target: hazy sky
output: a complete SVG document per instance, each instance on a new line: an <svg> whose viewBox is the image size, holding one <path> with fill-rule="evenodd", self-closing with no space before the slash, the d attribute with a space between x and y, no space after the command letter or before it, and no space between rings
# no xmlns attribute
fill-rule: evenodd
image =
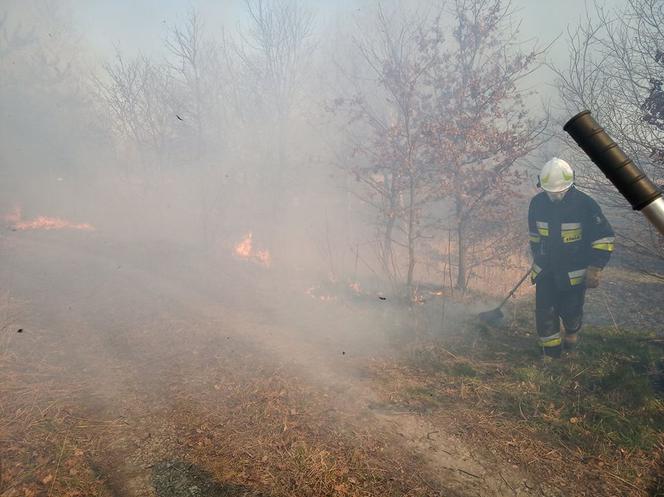
<svg viewBox="0 0 664 497"><path fill-rule="evenodd" d="M242 20L244 0L236 0L75 0L72 2L76 24L80 31L102 51L112 50L113 44L119 44L124 48L138 47L147 52L158 47L163 38L166 27L172 25L185 16L191 6L201 13L209 30L224 24L232 26ZM585 11L585 3L580 0L558 0L554 3L546 0L513 0L512 4L523 19L522 30L525 38L537 38L544 42L552 40L565 31L570 24L574 24ZM347 15L350 21L358 9L365 10L376 3L370 0L308 0L303 3L319 14L319 19L334 11ZM599 0L606 6L618 6L625 4L628 0ZM552 55L555 59L565 52L564 43L558 42Z"/></svg>
<svg viewBox="0 0 664 497"><path fill-rule="evenodd" d="M245 0L72 0L74 23L86 42L91 43L94 51L103 57L111 56L116 45L125 53L134 53L139 50L147 55L163 53L163 41L169 28L185 18L189 10L193 8L202 15L206 31L214 33L223 26L231 30L243 21ZM538 40L541 47L558 38L547 54L547 60L558 65L565 65L568 56L567 41L567 28L576 24L586 11L586 3L582 0L558 0L554 3L549 0L513 0L512 4L517 13L517 17L522 18L521 30L524 40ZM316 13L317 20L321 23L338 15L347 17L349 23L355 22L355 18L373 9L377 0L306 0L302 3ZM554 77L547 68L543 68L528 80L527 85L537 87L542 98L555 92L546 88ZM606 7L622 7L628 0L596 0ZM386 3L408 5L407 0L386 0Z"/></svg>

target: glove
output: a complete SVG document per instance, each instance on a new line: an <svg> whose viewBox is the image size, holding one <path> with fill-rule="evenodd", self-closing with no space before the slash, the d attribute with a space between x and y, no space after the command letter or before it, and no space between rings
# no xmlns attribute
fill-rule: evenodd
<svg viewBox="0 0 664 497"><path fill-rule="evenodd" d="M587 288L596 288L600 285L601 273L602 269L597 267L589 266L586 271L586 278L585 282Z"/></svg>

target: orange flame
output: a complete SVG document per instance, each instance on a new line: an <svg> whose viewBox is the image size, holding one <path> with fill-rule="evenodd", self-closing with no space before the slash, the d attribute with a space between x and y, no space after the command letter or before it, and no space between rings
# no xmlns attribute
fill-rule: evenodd
<svg viewBox="0 0 664 497"><path fill-rule="evenodd" d="M89 230L95 230L89 223L74 223L58 218L53 218L40 216L33 220L25 222L20 222L14 225L14 228L20 230L30 230L41 229L45 230L64 229Z"/></svg>
<svg viewBox="0 0 664 497"><path fill-rule="evenodd" d="M52 217L40 216L32 220L26 221L21 221L21 209L17 207L3 218L11 225L12 229L19 230L54 230L67 229L84 230L88 231L95 230L93 226L87 223L73 223L64 219Z"/></svg>
<svg viewBox="0 0 664 497"><path fill-rule="evenodd" d="M252 233L248 233L242 241L235 245L234 252L236 256L246 260L252 261L267 267L271 266L271 256L268 250L254 250L253 246Z"/></svg>
<svg viewBox="0 0 664 497"><path fill-rule="evenodd" d="M248 233L242 241L235 246L235 254L242 258L250 258L252 250L252 233Z"/></svg>

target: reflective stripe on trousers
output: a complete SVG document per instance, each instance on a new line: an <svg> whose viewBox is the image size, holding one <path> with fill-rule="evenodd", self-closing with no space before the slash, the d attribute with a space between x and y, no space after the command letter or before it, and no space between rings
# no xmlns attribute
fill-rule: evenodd
<svg viewBox="0 0 664 497"><path fill-rule="evenodd" d="M560 333L560 324L561 318L567 332L577 332L581 328L585 295L585 285L581 284L561 290L557 287L553 276L549 273L543 275L538 279L536 287L536 321L537 333L542 342L555 339L555 335Z"/></svg>

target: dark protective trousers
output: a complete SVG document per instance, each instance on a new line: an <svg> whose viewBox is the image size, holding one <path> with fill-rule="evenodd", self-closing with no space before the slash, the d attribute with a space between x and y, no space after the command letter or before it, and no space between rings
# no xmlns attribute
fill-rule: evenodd
<svg viewBox="0 0 664 497"><path fill-rule="evenodd" d="M543 274L537 279L536 290L536 326L538 335L546 353L547 349L553 351L560 350L561 345L560 324L561 318L567 334L574 334L581 329L586 288L584 283L562 290L557 287L552 274Z"/></svg>

